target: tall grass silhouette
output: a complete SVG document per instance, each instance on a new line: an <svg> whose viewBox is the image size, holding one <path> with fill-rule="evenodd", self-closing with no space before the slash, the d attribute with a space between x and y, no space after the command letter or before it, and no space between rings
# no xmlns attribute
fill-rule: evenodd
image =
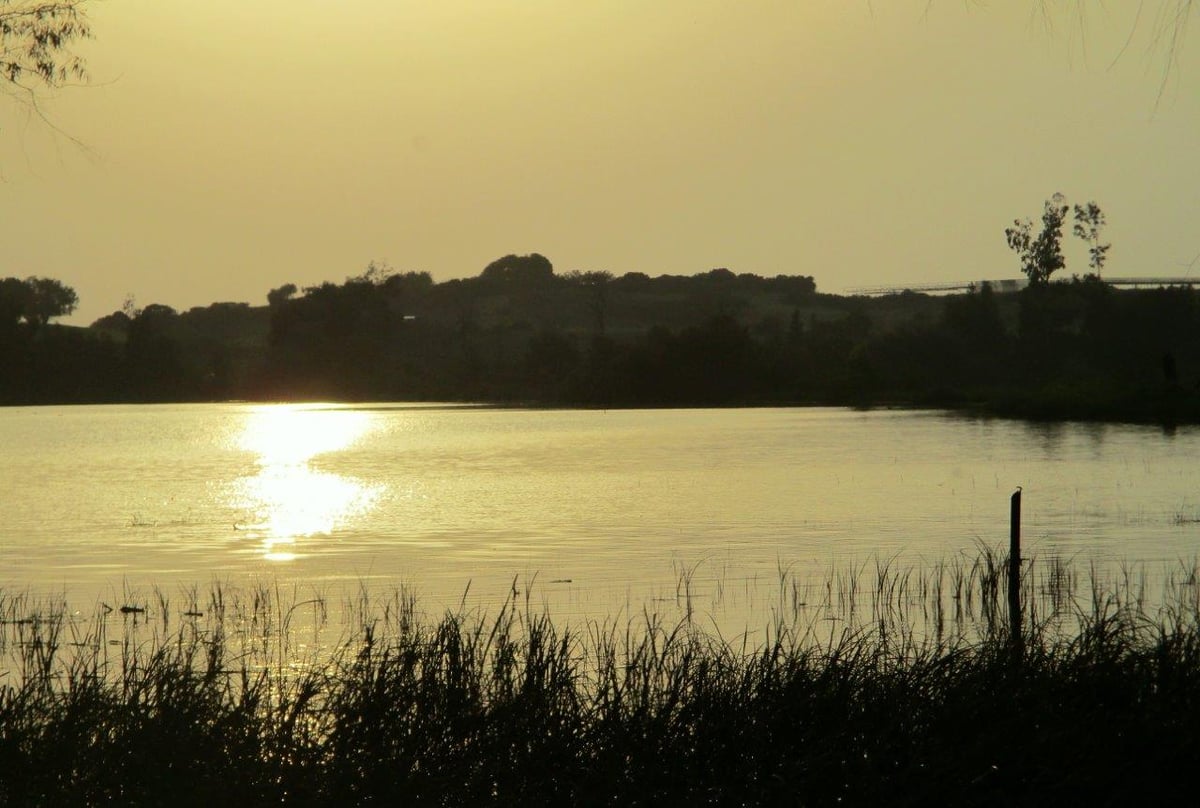
<svg viewBox="0 0 1200 808"><path fill-rule="evenodd" d="M972 804L1154 801L1187 794L1200 745L1200 608L1196 564L1105 570L1057 559L1031 561L1022 574L1024 661L1010 665L1005 558L984 547L977 555L909 567L889 558L832 569L817 581L781 567L772 615L759 643L706 630L695 602L670 621L651 612L571 626L538 608L527 585L490 612L460 608L429 618L405 590L332 601L271 588L191 590L75 614L63 600L39 600L17 592L0 594L0 804L27 804L353 804ZM695 598L696 567L681 568L678 598Z"/></svg>

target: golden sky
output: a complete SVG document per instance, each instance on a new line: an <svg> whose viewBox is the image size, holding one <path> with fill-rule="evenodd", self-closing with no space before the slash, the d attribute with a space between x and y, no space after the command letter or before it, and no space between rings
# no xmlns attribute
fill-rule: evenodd
<svg viewBox="0 0 1200 808"><path fill-rule="evenodd" d="M0 276L56 276L78 289L80 324L117 309L126 295L182 309L224 300L264 303L267 290L290 281L302 286L357 274L372 260L446 279L473 275L504 253L542 252L560 273L574 269L685 275L722 266L741 273L814 275L820 289L1018 276L1018 263L1003 239L1012 218L1039 216L1044 198L1059 190L1073 203L1095 199L1109 216L1110 275L1184 275L1200 249L1200 31L1194 32L1158 100L1167 61L1155 44L1156 13L1175 1L973 3L902 0L629 1L493 0L103 0L90 5L95 39L85 45L92 85L55 92L43 105L55 125L86 146L85 152L0 97ZM1067 271L1086 272L1085 249L1072 244Z"/></svg>

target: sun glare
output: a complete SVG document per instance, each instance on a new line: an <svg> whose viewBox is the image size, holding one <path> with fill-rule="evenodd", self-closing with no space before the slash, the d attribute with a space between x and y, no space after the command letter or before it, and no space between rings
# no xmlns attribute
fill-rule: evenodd
<svg viewBox="0 0 1200 808"><path fill-rule="evenodd" d="M372 429L372 415L364 411L325 407L317 408L293 405L274 405L256 410L248 421L239 441L240 447L260 455L264 466L274 467L304 464L317 455L347 449Z"/></svg>
<svg viewBox="0 0 1200 808"><path fill-rule="evenodd" d="M297 545L297 539L333 533L342 524L371 508L378 496L378 487L360 480L312 468L314 458L347 449L365 438L376 426L372 414L357 410L323 407L281 405L261 408L253 412L237 440L238 447L257 454L259 473L240 482L238 496L238 506L254 514L250 523L241 527L261 540L258 551L265 560L277 562L293 561L302 555Z"/></svg>

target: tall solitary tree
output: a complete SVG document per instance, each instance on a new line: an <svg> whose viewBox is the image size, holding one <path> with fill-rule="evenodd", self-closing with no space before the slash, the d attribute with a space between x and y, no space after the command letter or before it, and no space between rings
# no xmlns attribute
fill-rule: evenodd
<svg viewBox="0 0 1200 808"><path fill-rule="evenodd" d="M1017 253L1020 259L1022 272L1028 276L1031 285L1047 284L1052 273L1066 265L1061 249L1062 229L1070 209L1062 195L1057 193L1045 202L1041 230L1035 237L1032 222L1028 219L1014 221L1014 226L1005 230L1008 246Z"/></svg>
<svg viewBox="0 0 1200 808"><path fill-rule="evenodd" d="M1074 205L1074 212L1075 224L1073 230L1074 235L1088 242L1089 246L1089 266L1098 278L1100 274L1110 248L1110 243L1101 244L1099 240L1101 230L1106 223L1105 215L1095 202L1089 202L1085 205Z"/></svg>

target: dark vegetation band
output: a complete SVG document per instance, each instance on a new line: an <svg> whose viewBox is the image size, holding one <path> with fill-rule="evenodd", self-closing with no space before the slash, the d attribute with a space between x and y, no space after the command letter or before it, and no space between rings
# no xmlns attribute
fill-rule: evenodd
<svg viewBox="0 0 1200 808"><path fill-rule="evenodd" d="M427 273L397 273L375 266L345 281L298 289L291 283L270 291L266 306L222 302L181 312L163 305L127 306L83 329L48 323L61 309L22 310L16 278L0 284L0 401L7 404L302 399L475 401L532 405L602 407L803 404L944 406L1029 416L1195 421L1200 417L1200 303L1191 287L1119 291L1094 275L1002 292L983 284L968 294L938 296L910 293L873 297L820 294L810 276L763 277L720 269L692 277L594 272L555 274L549 261L538 254L500 258L476 277L435 283Z"/></svg>

